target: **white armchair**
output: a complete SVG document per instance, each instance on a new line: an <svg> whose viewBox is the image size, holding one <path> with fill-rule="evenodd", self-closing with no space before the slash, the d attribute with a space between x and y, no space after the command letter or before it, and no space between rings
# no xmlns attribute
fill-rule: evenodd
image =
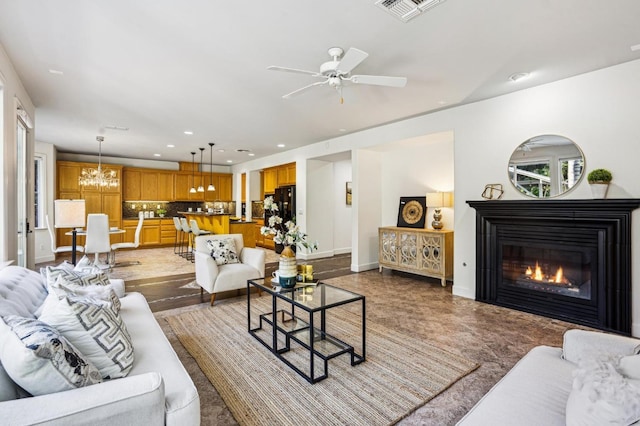
<svg viewBox="0 0 640 426"><path fill-rule="evenodd" d="M242 234L218 234L199 236L195 238L195 259L196 281L201 287L201 297L204 290L211 294L210 304L213 305L216 293L231 290L243 289L247 287L247 281L251 279L263 278L265 271L265 252L259 249L244 247ZM207 240L223 240L221 239L233 238L240 263L234 263L218 265L211 255L211 251L207 244Z"/></svg>

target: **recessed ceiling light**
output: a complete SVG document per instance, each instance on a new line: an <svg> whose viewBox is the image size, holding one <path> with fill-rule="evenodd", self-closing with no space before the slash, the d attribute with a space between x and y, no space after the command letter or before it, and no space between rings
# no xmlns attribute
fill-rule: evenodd
<svg viewBox="0 0 640 426"><path fill-rule="evenodd" d="M282 148L286 147L285 146L285 144L278 144L277 147Z"/></svg>
<svg viewBox="0 0 640 426"><path fill-rule="evenodd" d="M640 44L636 44L638 45L634 45L630 47L631 51L639 51L640 49Z"/></svg>
<svg viewBox="0 0 640 426"><path fill-rule="evenodd" d="M344 128L340 128L339 131L341 132L345 132L348 130Z"/></svg>
<svg viewBox="0 0 640 426"><path fill-rule="evenodd" d="M63 71L52 69L48 69L49 73L56 75L62 75L64 74Z"/></svg>
<svg viewBox="0 0 640 426"><path fill-rule="evenodd" d="M441 105L445 105L447 102L442 100L437 102L439 103L437 104Z"/></svg>
<svg viewBox="0 0 640 426"><path fill-rule="evenodd" d="M183 134L188 135L193 135L193 131L190 131L188 130L183 132L185 133Z"/></svg>
<svg viewBox="0 0 640 426"><path fill-rule="evenodd" d="M250 152L249 154L248 152L248 156L255 156L255 154Z"/></svg>
<svg viewBox="0 0 640 426"><path fill-rule="evenodd" d="M156 157L161 157L161 154L158 153L154 153L153 156Z"/></svg>
<svg viewBox="0 0 640 426"><path fill-rule="evenodd" d="M519 73L515 73L509 76L509 80L515 82L529 77L531 75L527 72L517 72Z"/></svg>
<svg viewBox="0 0 640 426"><path fill-rule="evenodd" d="M172 144L168 144L167 147L169 148L173 148L176 146Z"/></svg>
<svg viewBox="0 0 640 426"><path fill-rule="evenodd" d="M230 160L226 160L227 163L231 163L234 161Z"/></svg>
<svg viewBox="0 0 640 426"><path fill-rule="evenodd" d="M226 151L223 149L219 149L216 151L223 153Z"/></svg>

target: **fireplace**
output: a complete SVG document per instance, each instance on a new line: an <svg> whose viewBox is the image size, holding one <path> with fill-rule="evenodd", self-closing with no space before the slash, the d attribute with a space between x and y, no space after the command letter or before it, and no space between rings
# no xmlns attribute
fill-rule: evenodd
<svg viewBox="0 0 640 426"><path fill-rule="evenodd" d="M476 300L628 335L631 327L631 256L630 252L631 212L640 205L640 200L614 199L610 200L521 200L467 201L477 212L476 237Z"/></svg>

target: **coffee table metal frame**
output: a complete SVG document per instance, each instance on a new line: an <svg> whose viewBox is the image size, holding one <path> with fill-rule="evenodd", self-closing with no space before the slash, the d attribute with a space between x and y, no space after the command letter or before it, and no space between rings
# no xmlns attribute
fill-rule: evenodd
<svg viewBox="0 0 640 426"><path fill-rule="evenodd" d="M366 312L365 297L361 295L323 283L313 285L313 294L320 297L320 303L310 304L304 296L307 287L312 287L308 284L301 283L292 289L282 289L278 287L274 287L263 279L247 281L247 306L248 332L281 360L311 384L321 381L328 377L328 361L333 358L346 353L350 354L350 360L352 367L366 360ZM362 345L361 354L356 353L353 346L326 332L327 319L325 314L330 308L361 301L361 341ZM251 319L251 286L272 296L272 311L259 314L259 326L252 328ZM309 374L303 371L282 355L291 349L291 340L309 351ZM263 321L271 326L271 343L266 341L256 333L263 329ZM323 364L322 374L316 376L315 365L315 356L322 360ZM308 321L296 315L296 307L308 314ZM318 311L320 315L320 327L316 327L314 323L314 315ZM284 337L284 347L278 347L278 332ZM278 309L278 300L284 302L290 309L284 308Z"/></svg>

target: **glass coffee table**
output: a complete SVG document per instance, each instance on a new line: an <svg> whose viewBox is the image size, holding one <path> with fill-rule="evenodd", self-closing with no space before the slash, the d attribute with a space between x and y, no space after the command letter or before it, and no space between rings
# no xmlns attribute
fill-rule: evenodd
<svg viewBox="0 0 640 426"><path fill-rule="evenodd" d="M365 300L364 296L321 282L315 284L300 283L291 289L280 288L271 283L271 279L254 279L247 282L247 312L249 333L271 351L276 356L310 383L316 383L328 377L328 361L343 354L349 354L352 367L364 362L366 353ZM339 338L327 332L328 323L334 315L342 314L357 315L359 312L361 329L356 334L360 335L359 342L347 343L344 337ZM269 311L259 314L252 325L251 310L251 291L252 287L271 295L271 306ZM299 353L301 348L308 360L308 373L302 370L299 358L297 364L287 358L285 354L296 349ZM362 305L360 310L333 310L329 317L327 311L337 307L358 302ZM353 346L359 343L359 354Z"/></svg>

